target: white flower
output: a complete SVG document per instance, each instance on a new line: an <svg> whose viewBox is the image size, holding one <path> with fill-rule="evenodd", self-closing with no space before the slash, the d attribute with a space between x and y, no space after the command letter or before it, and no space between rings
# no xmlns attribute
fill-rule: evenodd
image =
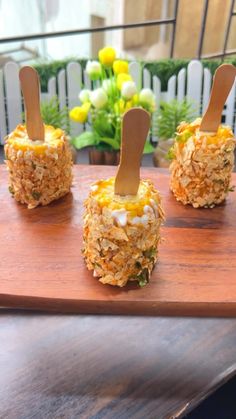
<svg viewBox="0 0 236 419"><path fill-rule="evenodd" d="M114 81L109 79L105 79L104 81L103 79L102 86L103 88L107 94L110 94L112 91L116 86Z"/></svg>
<svg viewBox="0 0 236 419"><path fill-rule="evenodd" d="M106 103L107 103L108 99L106 92L102 88L98 88L93 91L91 91L90 96L90 100L93 106L98 109L102 108Z"/></svg>
<svg viewBox="0 0 236 419"><path fill-rule="evenodd" d="M139 96L139 100L141 103L145 103L150 105L154 105L152 104L155 103L155 96L153 92L150 88L145 88L141 90Z"/></svg>
<svg viewBox="0 0 236 419"><path fill-rule="evenodd" d="M81 102L81 103L85 103L89 101L90 99L90 90L86 89L82 89L84 90L81 90L79 94L79 98Z"/></svg>
<svg viewBox="0 0 236 419"><path fill-rule="evenodd" d="M124 99L128 99L128 100L132 98L137 92L137 88L134 82L132 81L127 81L122 84L121 93L121 94Z"/></svg>
<svg viewBox="0 0 236 419"><path fill-rule="evenodd" d="M95 80L99 78L101 75L102 71L101 64L97 61L88 61L86 65L86 71L89 76L92 79L90 80Z"/></svg>

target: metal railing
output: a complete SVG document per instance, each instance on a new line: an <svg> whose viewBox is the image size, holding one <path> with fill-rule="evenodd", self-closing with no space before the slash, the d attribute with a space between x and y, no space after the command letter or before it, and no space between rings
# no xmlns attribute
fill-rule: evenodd
<svg viewBox="0 0 236 419"><path fill-rule="evenodd" d="M166 25L172 25L172 32L170 42L170 48L169 57L173 59L174 53L177 21L179 5L179 0L175 0L173 17L169 18L145 21L140 22L96 27L70 30L31 34L23 36L8 37L0 39L0 44L4 44L14 42L20 42L53 38L59 37L70 36L100 32L119 30L125 30L143 27ZM205 0L203 10L201 26L197 51L195 58L201 59L202 58L222 58L223 61L226 56L235 55L236 53L236 49L227 50L228 41L233 17L236 16L236 10L234 10L235 4L235 0L231 0L227 22L224 39L222 51L220 52L208 54L202 54L203 47L204 43L206 24L209 6L209 0Z"/></svg>
<svg viewBox="0 0 236 419"><path fill-rule="evenodd" d="M175 0L174 10L174 14L172 18L160 19L133 23L114 25L88 28L60 31L41 33L25 35L25 36L8 37L0 39L0 44L4 44L12 42L20 42L24 41L46 39L58 37L78 35L117 30L123 30L141 27L157 26L162 25L172 25L172 32L170 46L170 58L173 58L174 52L175 39L176 27L178 11L179 4L179 0Z"/></svg>
<svg viewBox="0 0 236 419"><path fill-rule="evenodd" d="M208 59L215 58L221 58L223 61L226 56L235 55L236 53L236 49L228 50L227 49L230 31L233 17L236 16L236 10L234 10L235 4L235 0L231 0L227 22L224 39L222 52L202 55L202 51L203 47L205 31L209 4L209 0L205 0L203 11L202 21L201 26L201 30L199 38L198 50L197 57L199 59L204 58Z"/></svg>

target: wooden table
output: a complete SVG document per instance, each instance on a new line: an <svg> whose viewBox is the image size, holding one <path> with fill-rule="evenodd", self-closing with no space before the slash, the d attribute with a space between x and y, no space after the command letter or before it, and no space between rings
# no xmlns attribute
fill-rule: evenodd
<svg viewBox="0 0 236 419"><path fill-rule="evenodd" d="M100 316L42 314L38 313L1 310L0 315L0 417L6 419L62 419L87 418L100 419L129 419L180 418L236 372L236 321L231 319L208 319Z"/></svg>
<svg viewBox="0 0 236 419"><path fill-rule="evenodd" d="M6 170L0 169L0 200L2 207L0 214L0 253L2 261L0 265L0 306L88 314L123 314L191 316L227 316L236 317L236 249L233 243L236 233L236 191L229 194L226 203L212 209L196 209L178 203L169 189L169 174L167 170L158 171L156 168L142 169L142 177L151 179L159 190L163 198L163 206L166 212L166 221L161 230L163 241L160 247L159 260L152 274L150 284L142 289L133 284L123 288L104 286L87 270L81 253L82 239L82 225L83 203L88 195L91 183L100 178L113 176L116 168L101 166L74 166L75 184L70 194L46 207L39 207L33 210L29 210L8 195ZM235 173L232 182L236 182Z"/></svg>
<svg viewBox="0 0 236 419"><path fill-rule="evenodd" d="M0 418L9 419L59 419L88 418L99 419L138 418L157 419L182 417L208 395L234 375L236 371L236 321L232 319L209 319L137 317L133 316L104 316L46 314L1 309L0 317Z"/></svg>

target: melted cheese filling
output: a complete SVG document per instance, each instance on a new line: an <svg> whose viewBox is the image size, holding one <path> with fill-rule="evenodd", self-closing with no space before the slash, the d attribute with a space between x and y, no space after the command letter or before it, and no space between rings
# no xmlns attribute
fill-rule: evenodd
<svg viewBox="0 0 236 419"><path fill-rule="evenodd" d="M43 141L36 140L36 141L31 140L28 136L25 125L18 125L14 131L9 135L7 139L7 143L16 149L24 151L30 150L34 150L34 152L38 154L42 153L48 149L51 148L55 149L59 147L63 144L64 140L64 132L59 128L55 128L49 125L45 125L45 140Z"/></svg>
<svg viewBox="0 0 236 419"><path fill-rule="evenodd" d="M127 220L127 212L129 212L130 216L134 218L136 217L144 217L140 223L145 223L149 211L153 211L156 215L157 210L158 202L155 201L155 198L148 183L149 182L141 181L137 195L129 195L125 196L115 195L114 190L114 179L113 177L106 180L100 180L91 186L91 193L101 207L106 207L112 210L112 215L117 221L121 226L126 224ZM136 218L136 224L140 221Z"/></svg>

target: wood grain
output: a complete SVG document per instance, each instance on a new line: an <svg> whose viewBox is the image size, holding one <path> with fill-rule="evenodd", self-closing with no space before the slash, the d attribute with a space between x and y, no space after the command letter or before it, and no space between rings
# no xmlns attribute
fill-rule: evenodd
<svg viewBox="0 0 236 419"><path fill-rule="evenodd" d="M47 315L38 313L7 311L1 310L0 315L0 417L6 419L105 419L162 419L183 417L219 386L236 373L236 355L235 351L236 333L236 325L234 319L208 319L101 316ZM224 412L226 418L233 417Z"/></svg>
<svg viewBox="0 0 236 419"><path fill-rule="evenodd" d="M142 289L132 286L122 289L101 285L85 267L81 254L83 201L88 193L90 183L96 179L113 175L116 168L97 166L78 166L74 169L76 183L71 194L47 207L34 209L30 211L15 202L8 194L5 168L0 168L0 197L1 201L0 222L0 253L1 257L0 274L0 305L15 307L85 313L142 314L165 315L222 316L236 316L236 250L235 246L236 224L236 193L231 193L226 204L213 209L195 209L178 204L168 189L168 172L155 169L145 169L141 172L142 177L152 179L162 194L167 220L162 232L164 240L160 249L160 260L153 273L150 284Z"/></svg>
<svg viewBox="0 0 236 419"><path fill-rule="evenodd" d="M231 64L223 64L217 68L214 75L213 84L210 98L208 106L206 111L202 119L200 127L200 131L212 132L216 132L221 122L221 118L224 105L232 87L236 76L236 67Z"/></svg>
<svg viewBox="0 0 236 419"><path fill-rule="evenodd" d="M36 70L32 67L28 66L25 66L20 69L19 76L24 100L26 119L26 127L29 138L34 141L39 140L44 142L44 126L40 110L40 82L38 74Z"/></svg>
<svg viewBox="0 0 236 419"><path fill-rule="evenodd" d="M132 108L125 113L122 119L122 129L121 152L120 164L119 165L115 180L115 194L124 196L129 195L136 195L139 188L140 178L140 167L144 146L150 127L150 115L146 110L139 108Z"/></svg>

